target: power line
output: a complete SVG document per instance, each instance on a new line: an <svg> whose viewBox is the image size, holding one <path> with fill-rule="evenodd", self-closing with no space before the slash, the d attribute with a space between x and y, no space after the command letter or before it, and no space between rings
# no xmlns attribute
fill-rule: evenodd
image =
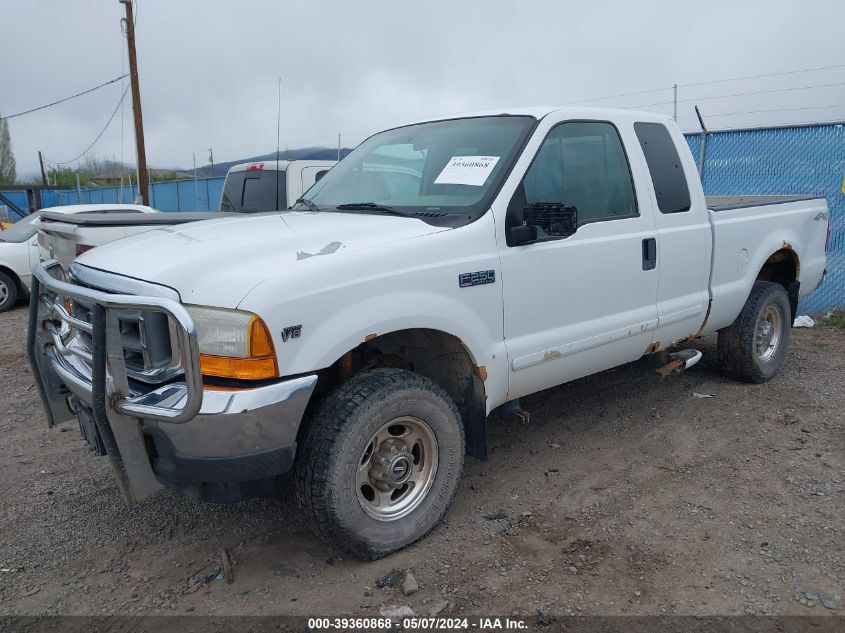
<svg viewBox="0 0 845 633"><path fill-rule="evenodd" d="M845 68L845 63L835 65L778 72L757 75L753 75L679 84L679 88L707 85L745 80L771 77L834 69ZM553 105L569 105L588 102L646 94L674 89L674 85L669 85L662 87L591 98L589 98L555 104ZM663 103L653 105L665 105Z"/></svg>
<svg viewBox="0 0 845 633"><path fill-rule="evenodd" d="M72 163L76 161L87 153L100 139L114 118L121 106L128 91L129 87L127 86L124 90L119 102L107 121L105 125L96 137L86 149L74 158L68 161L59 162L50 160L50 162L56 165L64 165Z"/></svg>
<svg viewBox="0 0 845 633"><path fill-rule="evenodd" d="M748 96L800 90L820 88L845 85L845 82L834 82L825 84L817 84L806 86L773 89L769 90L746 92L723 95L708 96L679 100L678 103L696 102L710 100L736 97L741 96ZM655 103L633 106L633 108L639 108L655 106L672 104L673 100Z"/></svg>
<svg viewBox="0 0 845 633"><path fill-rule="evenodd" d="M51 103L3 117L0 117L0 119L10 119L37 111L60 104L67 101L89 93L116 82L128 76L125 74L121 76L89 89L70 96Z"/></svg>
<svg viewBox="0 0 845 633"><path fill-rule="evenodd" d="M559 103L554 105L569 105L602 100L647 94L672 89L674 86L668 86L664 87L651 89L605 96Z"/></svg>
<svg viewBox="0 0 845 633"><path fill-rule="evenodd" d="M830 108L845 107L845 103L841 104L836 104L815 106L811 106L787 108L756 110L740 112L735 112L716 114L709 114L708 112L707 118L732 116L739 115L775 112L798 111L817 109L825 109Z"/></svg>
<svg viewBox="0 0 845 633"><path fill-rule="evenodd" d="M679 87L688 87L735 81L763 78L786 75L797 74L807 72L812 72L832 69L845 68L845 63L836 65L780 72L731 78L683 84L679 84Z"/></svg>

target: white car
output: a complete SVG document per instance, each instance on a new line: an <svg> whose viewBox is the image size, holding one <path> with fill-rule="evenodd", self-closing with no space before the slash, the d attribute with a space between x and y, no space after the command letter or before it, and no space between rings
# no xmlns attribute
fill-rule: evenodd
<svg viewBox="0 0 845 633"><path fill-rule="evenodd" d="M35 212L20 220L4 231L0 232L0 312L7 311L14 306L18 298L27 295L30 284L32 267L39 262L38 240L37 236L39 219L45 211L64 214L103 213L121 212L126 213L152 213L156 211L147 206L124 204L85 204L54 207Z"/></svg>

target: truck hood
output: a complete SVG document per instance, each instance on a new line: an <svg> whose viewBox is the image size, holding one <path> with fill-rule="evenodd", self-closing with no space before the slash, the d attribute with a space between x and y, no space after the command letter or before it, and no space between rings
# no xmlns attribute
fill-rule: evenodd
<svg viewBox="0 0 845 633"><path fill-rule="evenodd" d="M346 257L359 251L448 229L432 226L418 219L384 215L319 212L283 212L210 220L153 230L109 243L89 251L78 258L78 264L171 287L180 293L183 302L234 308L251 289L266 279L283 275L304 273L318 262L320 269L327 258L337 259L339 264Z"/></svg>

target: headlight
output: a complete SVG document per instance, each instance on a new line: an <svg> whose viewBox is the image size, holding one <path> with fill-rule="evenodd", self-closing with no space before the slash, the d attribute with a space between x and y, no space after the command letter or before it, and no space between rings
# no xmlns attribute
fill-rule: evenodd
<svg viewBox="0 0 845 633"><path fill-rule="evenodd" d="M185 305L195 324L200 354L200 367L203 375L217 377L254 380L274 377L278 375L278 367L272 339L265 323L256 315L245 311Z"/></svg>

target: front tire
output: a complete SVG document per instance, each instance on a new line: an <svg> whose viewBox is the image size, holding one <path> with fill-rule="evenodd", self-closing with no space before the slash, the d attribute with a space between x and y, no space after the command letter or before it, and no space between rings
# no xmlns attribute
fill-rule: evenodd
<svg viewBox="0 0 845 633"><path fill-rule="evenodd" d="M15 279L11 278L8 274L0 271L0 313L10 310L16 303L18 296L18 286Z"/></svg>
<svg viewBox="0 0 845 633"><path fill-rule="evenodd" d="M431 380L409 371L394 369L376 369L358 374L336 387L317 407L299 447L296 466L297 500L308 522L317 535L334 547L359 558L377 559L413 543L427 534L442 519L457 491L463 466L465 443L463 425L457 408L451 398Z"/></svg>
<svg viewBox="0 0 845 633"><path fill-rule="evenodd" d="M784 361L789 341L792 323L790 303L785 289L779 283L758 281L754 285L748 299L739 315L731 325L718 332L718 353L720 366L726 375L740 381L754 383L761 383L769 380L777 373Z"/></svg>

